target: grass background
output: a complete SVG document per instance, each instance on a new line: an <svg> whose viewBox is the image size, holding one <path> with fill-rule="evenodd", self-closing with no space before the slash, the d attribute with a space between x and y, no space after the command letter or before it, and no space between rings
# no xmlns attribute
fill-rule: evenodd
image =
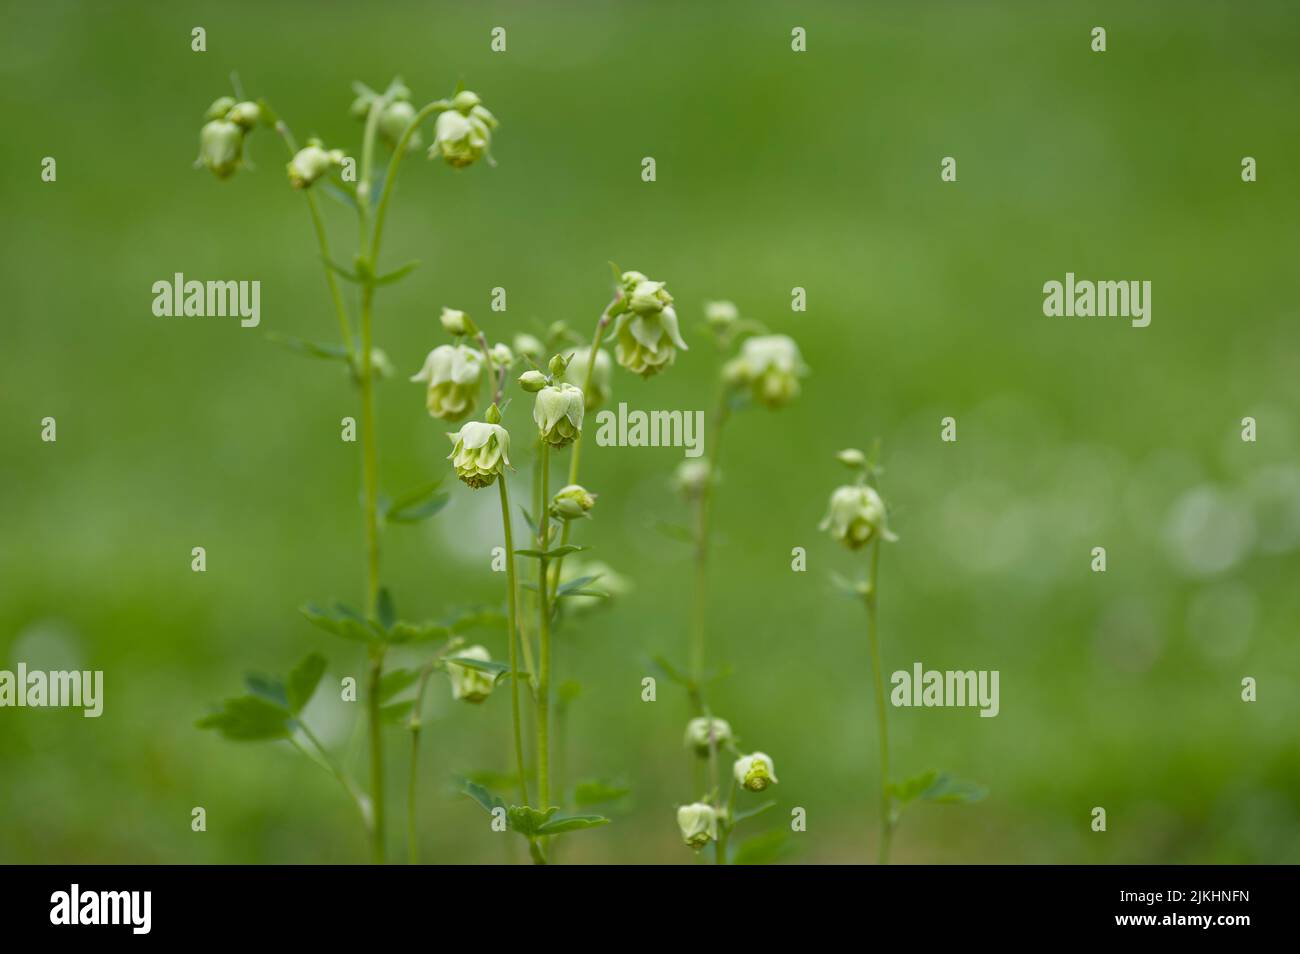
<svg viewBox="0 0 1300 954"><path fill-rule="evenodd" d="M329 653L331 680L363 673L361 654L308 626L295 609L307 599L360 599L363 578L357 447L338 440L338 421L357 407L341 371L267 344L264 331L331 341L336 332L303 201L286 186L281 145L265 130L249 143L254 168L224 183L191 168L203 112L237 69L250 95L267 97L298 133L356 150L349 83L403 76L422 103L465 81L501 119L495 167L455 172L413 156L403 167L384 247L388 267L419 257L421 269L381 294L375 336L402 373L378 391L384 490L396 494L446 472L447 441L408 376L437 342L439 305L467 308L497 338L564 320L586 335L608 296L608 260L669 280L692 350L649 384L618 371L614 396L636 408L706 408L719 357L699 331L703 301L721 297L800 343L812 372L800 401L778 414L754 409L731 422L716 513L712 657L736 670L715 692L715 709L778 764L776 823L802 805L809 830L793 839L792 861L841 862L874 858L876 759L862 612L827 583L861 565L815 529L840 472L832 452L882 437L898 544L885 552L880 586L885 668L999 669L1002 711L891 710L897 773L941 767L990 786L983 805L917 809L895 840L898 860L953 862L1295 862L1300 860L1300 651L1297 272L1296 12L1286 4L409 3L54 3L9 4L0 50L5 366L0 399L0 667L104 669L107 701L98 721L64 710L0 710L0 861L354 862L367 856L352 810L334 783L289 748L233 745L192 725L249 670L282 671L313 647ZM681 451L587 446L583 480L602 497L582 539L637 584L634 592L561 634L558 677L582 682L569 727L568 776L622 777L634 790L611 826L565 840L566 861L685 862L672 809L695 796L680 741L687 704L666 682L653 706L639 701L647 655L685 658L691 570L688 549L652 529L685 516L666 484ZM509 698L455 707L441 682L425 724L423 834L426 859L485 863L522 855L487 831L480 808L450 792L450 773L508 769ZM461 488L435 521L385 534L385 578L406 617L439 616L450 604L498 600L496 496ZM150 285L180 270L189 278L261 280L263 325L152 317ZM1153 282L1153 324L1044 318L1041 285L1065 275ZM355 707L320 705L321 732L346 746ZM327 202L335 247L349 258L355 229L344 210ZM405 786L405 738L390 733L390 791ZM490 288L508 288L508 313L488 312ZM958 183L939 182L940 157L958 158ZM516 399L506 423L525 434L527 403ZM1108 547L1108 573L1088 572L1094 545ZM491 27L508 28L508 53L489 52ZM207 547L207 574L190 572L190 547ZM790 52L791 26L807 28L808 53ZM1108 52L1089 51L1092 26L1108 28ZM791 287L808 289L808 312L790 313ZM1244 415L1258 419L1258 443L1238 440ZM790 572L791 547L807 547L808 572ZM945 415L958 419L958 443L937 439ZM1095 805L1109 811L1108 833L1088 830ZM1259 182L1240 181L1244 155L1258 158ZM44 416L58 419L58 443L39 441ZM57 158L57 183L40 181L41 157ZM1255 705L1238 699L1246 675L1260 683ZM658 182L639 180L644 155L657 158ZM208 810L207 833L189 830L195 805ZM190 28L202 25L209 51L190 51Z"/></svg>

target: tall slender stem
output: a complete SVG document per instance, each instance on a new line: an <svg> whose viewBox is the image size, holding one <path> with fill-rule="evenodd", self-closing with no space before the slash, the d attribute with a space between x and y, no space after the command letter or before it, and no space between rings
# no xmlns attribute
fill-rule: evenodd
<svg viewBox="0 0 1300 954"><path fill-rule="evenodd" d="M879 737L880 771L881 775L880 790L880 825L879 864L888 864L893 827L889 791L889 757L887 723L887 711L884 680L879 647L877 616L877 585L880 548L880 539L878 535L873 545L870 568L869 588L866 598L868 633L875 689L875 698Z"/></svg>
<svg viewBox="0 0 1300 954"><path fill-rule="evenodd" d="M408 782L407 803L407 820L408 864L415 865L419 863L418 829L417 820L418 757L419 749L420 728L418 721L411 727L410 773Z"/></svg>
<svg viewBox="0 0 1300 954"><path fill-rule="evenodd" d="M377 443L374 404L372 325L373 286L367 283L362 290L360 378L359 382L362 402L363 482L364 487L367 564L367 580L366 599L367 615L372 618L376 613L379 592L378 485Z"/></svg>
<svg viewBox="0 0 1300 954"><path fill-rule="evenodd" d="M708 595L709 595L708 562L710 546L710 508L719 455L722 430L728 416L728 393L724 387L721 392L712 419L707 451L707 471L697 499L695 537L695 584L691 652L691 678L698 683L703 676L706 660Z"/></svg>
<svg viewBox="0 0 1300 954"><path fill-rule="evenodd" d="M410 139L423 121L434 112L450 108L451 104L443 99L428 104L420 109L400 137L390 159L383 186L376 209L374 238L371 248L371 264L377 267L377 261L381 244L383 227L392 190L401 161L407 151Z"/></svg>
<svg viewBox="0 0 1300 954"><path fill-rule="evenodd" d="M385 859L386 830L385 826L382 730L379 692L383 669L383 649L371 653L367 698L369 713L371 789L373 820L373 859L376 864L383 864Z"/></svg>
<svg viewBox="0 0 1300 954"><path fill-rule="evenodd" d="M537 740L539 808L544 809L550 806L550 776L549 723L551 667L550 608L547 559L543 556L538 561L539 649L539 673L537 687ZM539 534L539 549L545 551L549 545L549 445L544 439L541 443L540 458L541 475L540 484L541 501L538 516Z"/></svg>
<svg viewBox="0 0 1300 954"><path fill-rule="evenodd" d="M497 478L499 484L507 571L507 619L511 676L511 701L515 758L522 804L529 805L527 785L524 763L518 679L518 644L522 637L518 626L516 569L509 501L506 477L504 473Z"/></svg>

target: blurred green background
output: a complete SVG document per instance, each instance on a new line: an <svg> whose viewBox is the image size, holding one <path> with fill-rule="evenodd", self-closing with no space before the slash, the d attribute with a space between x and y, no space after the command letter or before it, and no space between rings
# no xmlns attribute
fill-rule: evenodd
<svg viewBox="0 0 1300 954"><path fill-rule="evenodd" d="M804 806L809 829L790 840L796 863L872 860L878 780L863 613L828 582L864 564L815 529L832 488L846 479L832 452L881 438L897 542L883 554L880 607L885 668L999 669L1002 714L983 720L971 709L890 710L897 774L941 767L990 787L982 805L918 807L896 837L897 860L952 862L1300 862L1300 496L1297 302L1297 14L1292 4L402 3L8 3L0 54L5 359L0 427L0 667L104 669L107 705L98 721L71 710L0 709L0 862L354 862L368 857L352 808L333 781L286 745L234 745L193 725L249 671L283 671L314 647L330 656L330 682L363 672L362 652L311 627L296 611L308 599L362 601L358 446L339 441L339 420L357 409L343 372L268 344L265 331L329 341L337 335L303 200L286 185L282 145L265 129L250 140L252 168L225 183L192 168L203 112L237 69L250 96L265 96L298 133L357 150L349 83L404 77L419 103L448 94L462 78L500 118L495 167L456 172L415 155L403 166L384 244L388 268L419 257L422 268L380 295L375 336L400 373L378 391L383 489L395 495L447 472L445 426L426 415L421 388L405 380L439 342L438 306L467 308L496 340L565 320L586 337L609 294L609 260L669 281L692 349L650 383L616 370L615 398L642 409L708 407L720 357L700 330L703 302L720 297L799 343L813 372L791 408L747 411L729 425L717 507L711 656L735 667L712 701L745 740L777 760L775 826ZM686 863L673 808L696 797L681 740L687 702L662 679L656 704L639 701L649 655L686 658L690 549L653 528L686 516L667 483L682 451L587 444L582 481L602 496L582 541L636 584L633 593L564 627L557 676L582 683L568 726L566 777L621 777L633 790L608 827L566 839L565 861ZM489 833L481 809L452 791L452 773L508 770L509 694L475 707L452 704L445 680L435 683L424 733L422 833L426 861L521 860L522 841ZM500 541L497 497L448 482L453 503L430 523L386 531L384 577L407 618L501 598L488 551ZM1044 318L1041 285L1065 275L1153 281L1153 324ZM261 280L262 324L152 317L150 285L179 271L191 278ZM399 858L406 737L390 731L391 854ZM358 706L314 706L321 734L346 752ZM345 208L325 202L335 248L350 259L356 229ZM525 494L532 461L518 438L516 496ZM529 402L516 399L505 422L524 435ZM508 288L508 313L487 310L492 286ZM940 157L957 157L958 182L939 182ZM489 51L491 27L507 27L508 53ZM1108 573L1088 571L1095 545L1108 547ZM940 443L939 420L957 418L958 443ZM207 547L208 572L190 572L191 547ZM1242 677L1258 679L1259 702L1239 701ZM1092 806L1108 809L1108 832L1089 831ZM790 312L791 287L807 288L808 312ZM44 416L58 419L58 443L38 439ZM1258 419L1258 443L1238 439L1245 415ZM793 546L807 547L808 572L790 572ZM41 157L57 158L58 182L40 181ZM190 832L191 807L207 808L208 831ZM1108 52L1089 51L1095 25L1108 28ZM206 27L208 52L190 51L191 27ZM1258 158L1259 182L1240 181L1245 155ZM790 52L794 25L807 28L808 52ZM645 155L657 158L658 182L639 180ZM502 633L480 637L501 658Z"/></svg>

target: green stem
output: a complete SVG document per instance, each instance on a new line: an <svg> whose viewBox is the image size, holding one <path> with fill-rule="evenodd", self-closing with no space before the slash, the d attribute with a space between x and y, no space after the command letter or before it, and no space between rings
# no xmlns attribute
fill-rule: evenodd
<svg viewBox="0 0 1300 954"><path fill-rule="evenodd" d="M511 679L511 701L515 758L522 804L528 805L529 801L524 763L518 679L518 645L522 638L518 628L516 568L513 541L509 498L505 473L498 476L506 557L507 579L507 617Z"/></svg>
<svg viewBox="0 0 1300 954"><path fill-rule="evenodd" d="M417 813L418 761L420 728L418 721L411 726L411 739L410 774L408 782L407 819L408 863L417 866L419 859Z"/></svg>
<svg viewBox="0 0 1300 954"><path fill-rule="evenodd" d="M707 455L708 470L698 496L695 535L695 582L691 653L691 677L697 683L702 679L706 662L708 587L708 562L710 543L710 508L723 427L728 417L728 392L723 388L713 415Z"/></svg>
<svg viewBox="0 0 1300 954"><path fill-rule="evenodd" d="M350 777L330 758L327 751L314 734L303 722L297 724L316 751L309 749L294 736L290 736L291 743L306 756L338 780L353 801L361 815L364 825L369 829L371 823L366 810L364 797Z"/></svg>
<svg viewBox="0 0 1300 954"><path fill-rule="evenodd" d="M550 776L549 725L551 662L550 604L548 581L548 561L544 556L538 559L539 651L539 671L537 687L537 739L539 808L544 809L550 806ZM545 551L549 544L549 443L542 441L540 454L541 480L540 484L541 504L539 511L539 549Z"/></svg>
<svg viewBox="0 0 1300 954"><path fill-rule="evenodd" d="M893 828L889 792L889 757L887 723L887 710L883 672L880 655L877 620L877 584L880 547L880 540L878 535L873 545L870 570L869 589L866 597L869 641L875 689L875 699L878 725L881 781L880 809L881 813L879 855L879 864L888 864Z"/></svg>
<svg viewBox="0 0 1300 954"><path fill-rule="evenodd" d="M390 159L381 194L376 208L375 229L374 239L371 246L371 263L376 269L381 242L382 233L393 185L402 159L407 151L410 139L423 121L434 112L451 108L451 103L443 99L428 104L419 111L400 137Z"/></svg>
<svg viewBox="0 0 1300 954"><path fill-rule="evenodd" d="M385 825L382 732L379 692L383 669L383 649L371 653L367 698L370 736L370 763L373 822L373 859L376 864L384 864L386 832Z"/></svg>
<svg viewBox="0 0 1300 954"><path fill-rule="evenodd" d="M363 478L364 489L367 561L367 581L366 598L367 616L373 618L377 608L379 585L379 551L377 506L378 490L377 444L374 405L372 327L373 286L367 283L362 290L360 385L362 408Z"/></svg>

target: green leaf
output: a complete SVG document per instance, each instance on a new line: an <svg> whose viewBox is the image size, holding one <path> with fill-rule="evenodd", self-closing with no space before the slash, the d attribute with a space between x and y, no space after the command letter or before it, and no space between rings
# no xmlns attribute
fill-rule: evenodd
<svg viewBox="0 0 1300 954"><path fill-rule="evenodd" d="M608 599L610 595L606 592L597 590L590 590L585 589L581 590L571 591L557 594L559 599L574 597L584 597L598 599Z"/></svg>
<svg viewBox="0 0 1300 954"><path fill-rule="evenodd" d="M379 621L386 633L396 622L396 613L391 592L387 587L381 587L378 593L376 612Z"/></svg>
<svg viewBox="0 0 1300 954"><path fill-rule="evenodd" d="M245 684L251 694L283 709L289 709L289 703L284 683L280 679L253 673L245 675Z"/></svg>
<svg viewBox="0 0 1300 954"><path fill-rule="evenodd" d="M424 642L446 638L451 634L447 627L432 622L414 623L398 620L388 631L388 642L395 644L402 644Z"/></svg>
<svg viewBox="0 0 1300 954"><path fill-rule="evenodd" d="M601 578L605 574L594 574L580 577L564 583L559 586L557 590L557 595L566 595L580 589L593 582Z"/></svg>
<svg viewBox="0 0 1300 954"><path fill-rule="evenodd" d="M322 258L328 268L347 280L354 283L362 284L362 277L356 272L340 264L322 256Z"/></svg>
<svg viewBox="0 0 1300 954"><path fill-rule="evenodd" d="M349 362L350 356L347 350L339 345L317 343L296 337L286 336L273 332L265 333L266 340L300 354L319 359Z"/></svg>
<svg viewBox="0 0 1300 954"><path fill-rule="evenodd" d="M547 821L537 829L537 834L542 836L555 835L601 826L610 822L609 818L593 814L574 815L556 816Z"/></svg>
<svg viewBox="0 0 1300 954"><path fill-rule="evenodd" d="M487 661L466 657L451 657L445 661L450 664L455 664L467 668L488 673L498 677L510 671L509 665L495 661Z"/></svg>
<svg viewBox="0 0 1300 954"><path fill-rule="evenodd" d="M226 700L222 710L198 720L197 727L203 729L214 729L228 739L236 741L260 741L289 738L290 730L290 711L259 696L250 695Z"/></svg>
<svg viewBox="0 0 1300 954"><path fill-rule="evenodd" d="M480 608L460 614L450 625L449 629L454 634L459 635L469 630L481 627L490 628L504 628L507 622L505 614L497 610L485 608Z"/></svg>
<svg viewBox="0 0 1300 954"><path fill-rule="evenodd" d="M774 807L777 803L774 801L768 801L748 810L736 812L733 816L731 822L733 826L756 816Z"/></svg>
<svg viewBox="0 0 1300 954"><path fill-rule="evenodd" d="M527 806L511 806L506 810L510 828L531 839L541 834L541 829L560 808L554 806L541 811Z"/></svg>
<svg viewBox="0 0 1300 954"><path fill-rule="evenodd" d="M301 660L289 673L286 688L287 705L294 714L301 712L313 696L326 669L327 661L323 655L313 652Z"/></svg>
<svg viewBox="0 0 1300 954"><path fill-rule="evenodd" d="M458 777L461 793L466 794L479 804L486 811L490 813L495 809L505 807L504 801L482 785L463 777Z"/></svg>
<svg viewBox="0 0 1300 954"><path fill-rule="evenodd" d="M932 785L938 774L932 770L899 782L890 782L887 788L888 792L901 803L906 804L916 799Z"/></svg>
<svg viewBox="0 0 1300 954"><path fill-rule="evenodd" d="M692 680L680 671L662 655L652 657L651 662L654 667L658 669L661 673L672 681L684 686L688 686L692 685Z"/></svg>
<svg viewBox="0 0 1300 954"><path fill-rule="evenodd" d="M789 833L781 828L748 838L738 846L732 858L732 863L739 865L759 865L773 863L788 853L790 847L788 843Z"/></svg>
<svg viewBox="0 0 1300 954"><path fill-rule="evenodd" d="M533 537L538 537L539 529L534 519L526 508L521 505L519 508L526 523L532 532Z"/></svg>
<svg viewBox="0 0 1300 954"><path fill-rule="evenodd" d="M955 778L946 773L939 773L934 779L931 785L920 794L919 799L940 803L971 803L981 801L987 794L987 788L976 783Z"/></svg>
<svg viewBox="0 0 1300 954"><path fill-rule="evenodd" d="M380 285L391 284L401 280L419 266L420 261L412 261L390 272L375 279L375 284Z"/></svg>
<svg viewBox="0 0 1300 954"><path fill-rule="evenodd" d="M326 180L320 180L313 188L324 190L323 191L341 204L355 211L357 207L354 197L345 190Z"/></svg>
<svg viewBox="0 0 1300 954"><path fill-rule="evenodd" d="M631 789L624 785L597 779L590 779L577 782L574 787L572 795L572 800L575 805L582 807L616 801L624 797L630 793Z"/></svg>
<svg viewBox="0 0 1300 954"><path fill-rule="evenodd" d="M419 671L400 667L384 673L380 680L377 690L377 699L380 704L387 702L416 682L419 677Z"/></svg>
<svg viewBox="0 0 1300 954"><path fill-rule="evenodd" d="M554 559L585 550L590 547L567 544L547 550L527 549L515 549L515 555L538 558Z"/></svg>
<svg viewBox="0 0 1300 954"><path fill-rule="evenodd" d="M437 494L441 481L425 485L399 498L390 505L385 514L386 521L397 523L413 523L433 515L445 507L450 498L450 494Z"/></svg>
<svg viewBox="0 0 1300 954"><path fill-rule="evenodd" d="M376 637L375 633L359 615L338 603L332 608L324 608L314 603L307 603L300 610L309 622L326 631L350 640L360 642L372 642Z"/></svg>

